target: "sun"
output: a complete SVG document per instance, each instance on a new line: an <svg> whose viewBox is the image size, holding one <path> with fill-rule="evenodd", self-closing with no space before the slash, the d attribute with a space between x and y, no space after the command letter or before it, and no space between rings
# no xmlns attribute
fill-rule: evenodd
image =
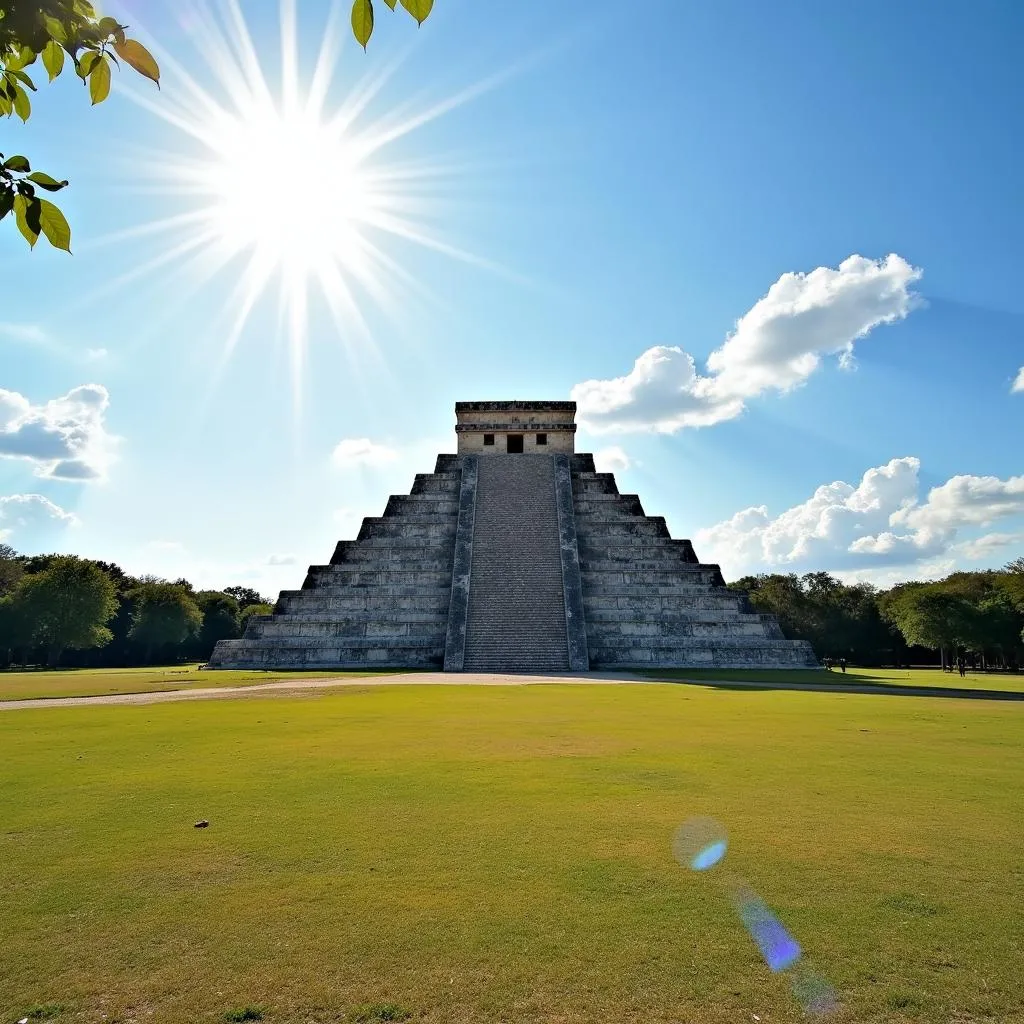
<svg viewBox="0 0 1024 1024"><path fill-rule="evenodd" d="M170 54L159 54L165 72L166 91L156 98L130 88L127 95L186 136L182 145L143 155L134 168L151 190L176 199L185 211L119 234L164 236L161 254L116 280L117 285L172 263L193 267L197 282L237 268L224 300L229 326L225 333L224 359L231 355L262 296L275 292L291 355L296 396L309 342L310 303L314 292L327 304L343 345L374 344L364 311L369 302L390 312L402 306L402 289L416 291L418 283L391 252L391 241L400 240L481 266L494 267L442 237L437 227L436 204L458 195L458 179L441 157L388 158L392 144L490 88L500 75L418 110L408 103L369 120L368 112L395 67L382 68L339 97L331 82L343 56L340 5L332 7L317 56L304 80L301 74L296 27L296 0L280 0L279 82L265 70L267 58L255 45L237 0L198 0L181 20L205 65L204 85Z"/></svg>
<svg viewBox="0 0 1024 1024"><path fill-rule="evenodd" d="M238 117L225 117L215 132L216 142L209 159L195 169L198 189L207 193L209 219L226 246L242 251L261 251L287 273L316 278L327 263L338 262L351 274L364 273L370 268L360 234L384 203L373 191L372 171L360 161L344 131L322 121L313 111L283 111L269 104ZM324 186L315 190L315 202L308 204L298 192L290 196L282 183L292 179L287 167L308 168Z"/></svg>

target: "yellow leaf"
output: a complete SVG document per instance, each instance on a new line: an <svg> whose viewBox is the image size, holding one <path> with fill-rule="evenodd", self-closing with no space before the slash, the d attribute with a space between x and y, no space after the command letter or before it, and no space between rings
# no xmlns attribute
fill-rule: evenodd
<svg viewBox="0 0 1024 1024"><path fill-rule="evenodd" d="M71 230L63 214L57 206L48 200L40 199L41 208L39 217L41 230L52 246L70 253Z"/></svg>
<svg viewBox="0 0 1024 1024"><path fill-rule="evenodd" d="M39 232L29 223L30 201L20 194L14 197L13 208L17 227L33 249L38 237ZM37 218L32 217L33 221Z"/></svg>
<svg viewBox="0 0 1024 1024"><path fill-rule="evenodd" d="M135 71L159 85L160 70L156 61L145 47L135 39L126 39L122 42L115 39L113 47L117 55L132 67Z"/></svg>
<svg viewBox="0 0 1024 1024"><path fill-rule="evenodd" d="M91 100L93 105L103 102L110 93L111 77L110 67L106 60L100 59L94 63L89 76L89 84Z"/></svg>
<svg viewBox="0 0 1024 1024"><path fill-rule="evenodd" d="M432 9L433 4L433 0L401 0L403 6L417 21L420 25L428 17Z"/></svg>
<svg viewBox="0 0 1024 1024"><path fill-rule="evenodd" d="M365 49L372 34L374 23L373 9L371 0L354 0L351 15L351 25L356 39L360 44Z"/></svg>

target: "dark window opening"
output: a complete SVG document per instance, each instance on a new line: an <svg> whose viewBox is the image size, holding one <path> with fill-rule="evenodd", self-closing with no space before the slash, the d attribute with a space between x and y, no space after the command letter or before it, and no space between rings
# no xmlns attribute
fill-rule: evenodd
<svg viewBox="0 0 1024 1024"><path fill-rule="evenodd" d="M483 442L484 446L493 446L495 443L495 434L483 434Z"/></svg>
<svg viewBox="0 0 1024 1024"><path fill-rule="evenodd" d="M536 444L539 446L547 446L547 433L538 433L536 436Z"/></svg>
<svg viewBox="0 0 1024 1024"><path fill-rule="evenodd" d="M522 454L524 450L524 440L522 434L509 434L507 437L507 452L511 454Z"/></svg>

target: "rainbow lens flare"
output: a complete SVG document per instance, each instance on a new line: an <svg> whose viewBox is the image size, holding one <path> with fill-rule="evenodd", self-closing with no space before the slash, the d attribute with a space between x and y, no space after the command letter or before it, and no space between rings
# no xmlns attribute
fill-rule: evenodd
<svg viewBox="0 0 1024 1024"><path fill-rule="evenodd" d="M704 817L698 817L687 820L675 833L672 844L673 855L680 864L697 871L705 871L719 863L724 857L727 850L727 837L723 826L715 819Z"/></svg>
<svg viewBox="0 0 1024 1024"><path fill-rule="evenodd" d="M773 972L782 971L794 964L801 957L801 948L767 906L755 893L746 888L740 888L733 896L734 905L741 919L757 945L766 963Z"/></svg>

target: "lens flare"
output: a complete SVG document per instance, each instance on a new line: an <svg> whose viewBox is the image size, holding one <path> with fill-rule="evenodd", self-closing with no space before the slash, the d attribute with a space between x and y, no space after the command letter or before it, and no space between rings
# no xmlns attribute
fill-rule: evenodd
<svg viewBox="0 0 1024 1024"><path fill-rule="evenodd" d="M733 904L740 918L758 947L768 967L774 972L782 971L796 963L801 955L801 948L767 906L754 892L745 886L737 889L733 895Z"/></svg>
<svg viewBox="0 0 1024 1024"><path fill-rule="evenodd" d="M718 864L724 857L727 850L727 837L723 826L713 818L703 817L696 817L685 822L676 832L672 844L673 853L677 861L682 865L697 871L705 871Z"/></svg>

